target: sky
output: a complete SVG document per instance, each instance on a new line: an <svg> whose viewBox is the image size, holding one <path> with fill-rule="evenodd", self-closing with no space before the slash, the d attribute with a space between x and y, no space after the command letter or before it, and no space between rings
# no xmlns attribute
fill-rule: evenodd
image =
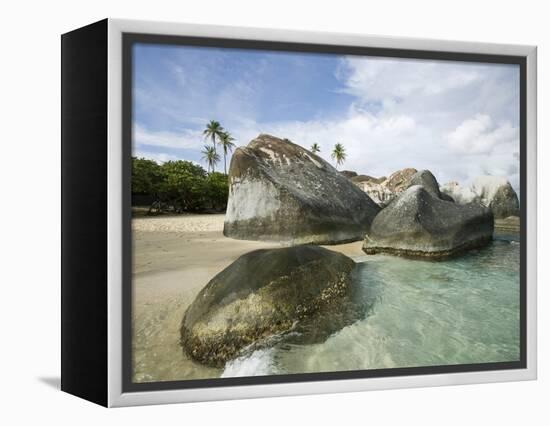
<svg viewBox="0 0 550 426"><path fill-rule="evenodd" d="M340 168L379 177L406 167L431 170L441 184L452 180L467 185L477 176L487 174L507 177L517 191L519 183L519 66L509 65L302 53L260 51L235 49L145 44L138 44L134 46L133 111L133 148L135 156L164 161L182 159L199 163L207 169L200 152L206 143L202 133L208 121L216 120L233 135L237 146L245 146L261 132L288 139L307 148L317 142L321 148L320 156L333 164L330 153L335 143L344 144L348 158ZM223 160L216 169L223 170Z"/></svg>

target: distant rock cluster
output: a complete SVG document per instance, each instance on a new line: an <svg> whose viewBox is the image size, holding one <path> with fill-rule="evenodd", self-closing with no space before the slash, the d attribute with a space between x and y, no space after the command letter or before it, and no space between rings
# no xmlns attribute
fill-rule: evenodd
<svg viewBox="0 0 550 426"><path fill-rule="evenodd" d="M410 178L407 189L395 196L391 203L376 216L364 242L363 249L367 254L387 253L401 256L440 259L449 257L473 248L481 247L492 240L494 228L494 217L490 209L474 203L462 205L456 203L440 192L438 182L430 171L424 170L416 173Z"/></svg>
<svg viewBox="0 0 550 426"><path fill-rule="evenodd" d="M388 177L375 178L350 171L340 172L345 176L349 178L352 182L369 195L371 199L382 207L388 206L389 202L410 186L416 184L430 187L433 194L446 201L453 201L459 204L476 203L489 208L493 211L495 218L502 219L512 216L519 216L520 211L519 204L519 198L511 185L506 178L497 176L479 176L468 186L462 186L457 182L453 181L440 186L434 187L434 183L426 181L428 175L420 176L415 168L407 168L395 172Z"/></svg>
<svg viewBox="0 0 550 426"><path fill-rule="evenodd" d="M478 176L470 186L463 187L457 182L450 182L441 186L441 191L450 196L459 204L477 203L490 208L493 212L496 218L501 219L513 216L519 216L520 212L520 208L518 196L506 178L495 176Z"/></svg>
<svg viewBox="0 0 550 426"><path fill-rule="evenodd" d="M407 168L406 169L400 170L387 177L376 178L368 175L357 175L357 173L350 171L340 172L345 176L349 178L353 183L366 193L367 193L372 200L382 207L386 206L396 195L404 190L410 179L417 171L415 168Z"/></svg>

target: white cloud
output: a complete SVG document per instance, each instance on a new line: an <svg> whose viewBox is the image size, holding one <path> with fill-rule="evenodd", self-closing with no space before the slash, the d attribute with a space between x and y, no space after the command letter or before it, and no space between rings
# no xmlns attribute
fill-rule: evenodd
<svg viewBox="0 0 550 426"><path fill-rule="evenodd" d="M380 118L364 110L352 108L344 118L333 120L321 120L267 123L256 123L244 128L235 129L235 134L240 145L245 145L260 133L268 133L283 138L287 138L298 144L308 148L314 143L318 143L321 149L320 155L329 162L333 163L330 154L334 144L339 142L344 144L347 154L347 159L343 167L356 170L361 173L366 173L382 175L411 164L423 164L416 142L419 133L413 118L405 115Z"/></svg>
<svg viewBox="0 0 550 426"><path fill-rule="evenodd" d="M343 82L345 86L345 92L356 96L364 101L382 101L386 103L412 96L440 95L450 90L464 87L481 77L475 66L466 66L458 67L453 63L449 62L377 58L346 57L342 62L337 75Z"/></svg>
<svg viewBox="0 0 550 426"><path fill-rule="evenodd" d="M187 129L183 129L181 132L165 131L151 131L137 124L133 128L133 138L134 146L138 149L145 147L155 147L179 149L200 149L204 144L204 139L201 132Z"/></svg>
<svg viewBox="0 0 550 426"><path fill-rule="evenodd" d="M154 120L149 129L137 124L134 129L135 146L138 152L151 153L148 158L172 159L174 150L186 150L185 159L200 159L200 151L205 143L200 130L188 130L200 128L211 118L217 118L235 136L237 145L245 145L260 133L268 133L291 140L307 148L317 142L321 147L321 156L331 163L330 151L336 142L344 143L348 156L343 168L376 176L386 175L405 167L426 168L431 170L442 184L453 179L466 184L479 174L506 175L516 189L519 181L517 153L519 149L519 69L513 66L442 61L424 61L350 56L341 58L336 76L341 85L340 91L352 96L348 110L342 110L328 118L297 121L261 121L259 97L271 82L262 80L262 72L256 69L248 75L239 74L233 79L225 78L223 63L198 63L184 69L176 63L171 63L173 79L167 84L159 80L145 81L136 92L136 101ZM152 131L153 128L173 131Z"/></svg>
<svg viewBox="0 0 550 426"><path fill-rule="evenodd" d="M159 152L155 152L143 150L134 150L133 155L138 158L145 158L156 161L158 163L163 163L169 161L175 161L181 159L174 155L167 153Z"/></svg>
<svg viewBox="0 0 550 426"><path fill-rule="evenodd" d="M515 143L519 147L519 136L517 127L513 127L509 122L505 122L498 126L496 126L490 116L483 114L477 114L475 117L464 121L455 129L446 136L450 149L455 152L468 154L489 153L498 145Z"/></svg>

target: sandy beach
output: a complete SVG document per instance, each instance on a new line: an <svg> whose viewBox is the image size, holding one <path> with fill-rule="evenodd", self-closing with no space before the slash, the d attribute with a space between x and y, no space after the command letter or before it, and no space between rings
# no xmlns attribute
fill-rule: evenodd
<svg viewBox="0 0 550 426"><path fill-rule="evenodd" d="M185 310L209 280L243 254L256 249L280 247L277 243L235 240L223 236L224 214L208 214L192 215L187 215L134 218L132 223L134 240L133 307L133 324L134 380L138 382L191 379L196 378L219 377L221 371L195 363L184 355L179 344L179 326ZM326 247L352 257L363 256L359 242Z"/></svg>
<svg viewBox="0 0 550 426"><path fill-rule="evenodd" d="M181 380L221 377L223 370L207 367L189 359L183 352L179 342L179 329L184 313L201 289L218 273L228 266L241 255L256 249L280 247L277 243L237 240L223 237L224 214L176 215L175 216L139 217L133 219L134 252L133 297L133 331L134 381L139 382ZM426 268L426 273L438 267L445 269L446 265L421 262L412 263L397 259L388 258L387 262L395 266L386 268L386 272L395 269L398 273L403 264L408 268ZM345 254L360 261L365 256L361 249L362 241L325 247ZM415 269L411 272L407 269L403 277L391 277L390 282L408 281L416 274L424 276ZM511 220L497 223L496 232L509 232L516 224ZM374 359L373 364L365 364L362 368L385 367L394 365ZM320 371L321 366L301 365L298 359L293 362L305 371ZM400 292L407 288L406 284L400 283ZM421 279L429 281L433 272ZM317 359L316 355L310 355L309 361ZM458 271L464 271L471 267L460 267ZM370 336L363 329L361 336ZM365 361L363 354L358 365ZM501 355L492 355L497 360ZM341 354L339 348L335 353ZM354 337L353 342L360 338Z"/></svg>

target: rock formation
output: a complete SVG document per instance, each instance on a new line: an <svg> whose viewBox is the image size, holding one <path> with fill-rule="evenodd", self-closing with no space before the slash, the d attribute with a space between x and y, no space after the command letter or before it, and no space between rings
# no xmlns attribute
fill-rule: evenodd
<svg viewBox="0 0 550 426"><path fill-rule="evenodd" d="M229 175L229 197L224 226L224 235L236 239L279 241L293 244L304 243L328 244L359 240L363 238L379 208L367 195L320 157L289 141L263 134L252 141L247 146L236 149L231 160Z"/></svg>
<svg viewBox="0 0 550 426"><path fill-rule="evenodd" d="M257 250L243 255L212 279L201 291L186 312L181 325L181 343L184 350L193 359L208 365L220 367L227 361L237 356L244 348L254 344L259 344L275 335L280 335L296 328L304 321L319 315L332 322L332 311L337 322L352 286L351 275L356 263L346 256L317 246L303 245L285 248Z"/></svg>
<svg viewBox="0 0 550 426"><path fill-rule="evenodd" d="M441 194L438 183L436 179L432 173L428 170L421 170L412 175L407 184L407 188L412 186L419 185L424 187L424 189L437 198L441 198Z"/></svg>
<svg viewBox="0 0 550 426"><path fill-rule="evenodd" d="M406 168L393 173L388 177L375 178L367 175L360 175L350 178L356 185L369 195L370 198L382 207L387 206L390 202L394 198L409 187L415 185L422 185L431 193L438 198L448 201L454 201L452 197L446 194L442 194L439 189L439 184L431 172L427 170L418 171L413 168Z"/></svg>
<svg viewBox="0 0 550 426"><path fill-rule="evenodd" d="M346 178L351 179L357 176L357 173L353 171L345 170L343 170L339 172L341 174L346 177Z"/></svg>
<svg viewBox="0 0 550 426"><path fill-rule="evenodd" d="M409 179L407 187L410 187L416 185L420 185L434 196L445 201L454 202L454 199L449 195L441 192L439 184L436 179L434 175L428 170L422 170L417 172Z"/></svg>
<svg viewBox="0 0 550 426"><path fill-rule="evenodd" d="M404 191L409 185L409 181L413 175L417 173L417 170L413 168L404 168L406 169L399 170L393 173L387 178L383 184L388 190L395 194L398 194Z"/></svg>
<svg viewBox="0 0 550 426"><path fill-rule="evenodd" d="M373 177L368 175L358 175L356 176L351 178L352 182L356 183L370 182L379 184L386 180L385 176L378 178Z"/></svg>
<svg viewBox="0 0 550 426"><path fill-rule="evenodd" d="M462 187L456 182L450 182L441 186L441 191L453 197L457 203L463 204L472 203L478 203L489 208L493 211L495 218L505 218L511 216L519 216L519 200L516 193L506 178L494 176L478 176L469 187Z"/></svg>
<svg viewBox="0 0 550 426"><path fill-rule="evenodd" d="M424 187L419 185L415 185L410 187L396 198L376 216L367 235L362 249L368 254L386 253L412 257L420 257L436 259L446 258L472 248L480 247L491 241L494 227L493 211L480 205L474 204L461 205L439 199Z"/></svg>
<svg viewBox="0 0 550 426"><path fill-rule="evenodd" d="M385 206L394 198L395 194L381 184L376 182L372 180L367 180L363 181L354 183L362 190L375 202L380 206L383 207Z"/></svg>

